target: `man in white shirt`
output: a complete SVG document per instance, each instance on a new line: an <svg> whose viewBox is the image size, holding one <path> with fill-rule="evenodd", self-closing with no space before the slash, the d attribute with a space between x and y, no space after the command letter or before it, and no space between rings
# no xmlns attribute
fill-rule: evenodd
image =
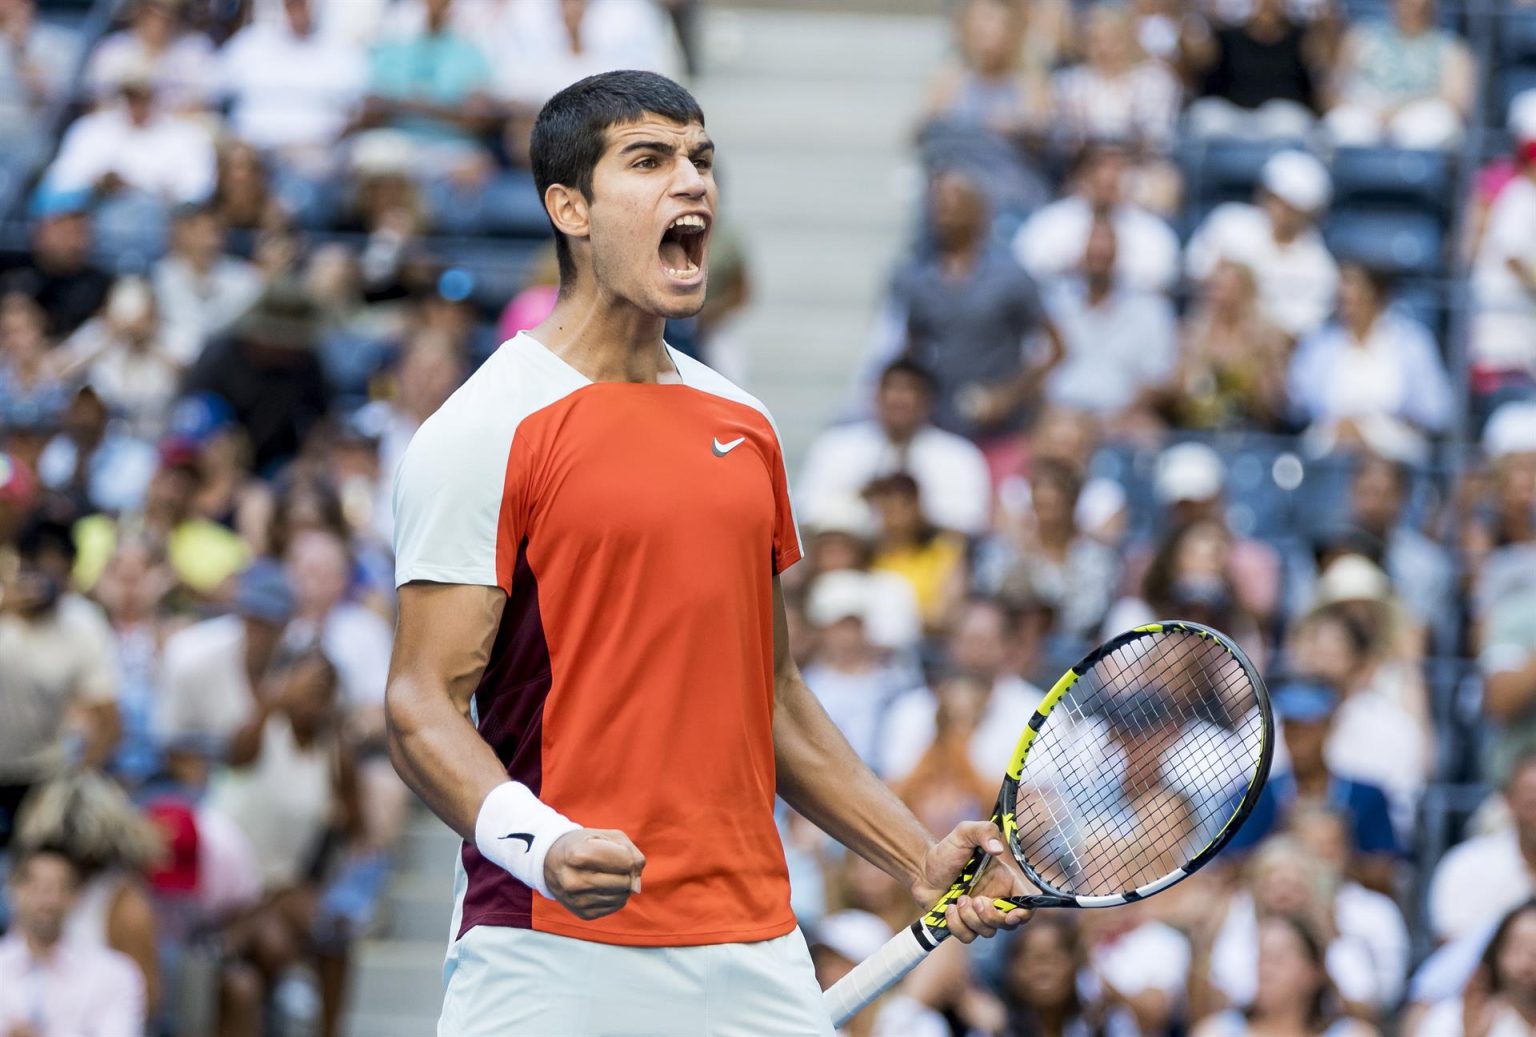
<svg viewBox="0 0 1536 1037"><path fill-rule="evenodd" d="M1531 245L1536 232L1536 132L1520 131L1517 156L1518 173L1499 193L1489 209L1482 238L1472 268L1471 281L1476 305L1470 340L1472 357L1477 368L1488 376L1515 373L1528 377L1536 373L1536 250Z"/></svg>
<svg viewBox="0 0 1536 1037"><path fill-rule="evenodd" d="M1072 192L1040 208L1024 224L1013 239L1013 255L1029 274L1042 284L1077 271L1095 220L1108 220L1119 243L1114 273L1121 288L1163 293L1173 290L1181 273L1180 244L1175 231L1162 219L1124 197L1123 185L1129 168L1126 153L1118 147L1092 145L1084 149L1072 182Z"/></svg>
<svg viewBox="0 0 1536 1037"><path fill-rule="evenodd" d="M146 1007L143 975L133 960L118 952L65 938L65 922L78 897L82 877L79 863L53 848L40 848L19 854L12 867L8 889L14 911L12 929L0 943L0 1033L10 1037L133 1037L144 1032Z"/></svg>
<svg viewBox="0 0 1536 1037"><path fill-rule="evenodd" d="M178 340L195 342L199 352L207 340L228 330L253 305L264 287L264 277L255 265L225 252L226 229L221 215L209 204L193 204L178 209L173 215L170 253L155 264L153 275L154 296L162 319Z"/></svg>
<svg viewBox="0 0 1536 1037"><path fill-rule="evenodd" d="M312 0L282 0L282 20L254 21L234 35L221 52L220 69L223 91L233 101L228 124L234 135L260 149L280 153L285 161L322 171L332 165L332 151L367 83L367 66L361 49L337 34L317 31Z"/></svg>
<svg viewBox="0 0 1536 1037"><path fill-rule="evenodd" d="M44 178L51 189L61 191L90 190L103 197L133 192L170 204L204 200L212 193L216 177L216 153L211 137L201 125L191 119L166 113L159 106L146 69L124 78L119 101L80 118L65 132L58 155Z"/></svg>
<svg viewBox="0 0 1536 1037"><path fill-rule="evenodd" d="M1428 902L1429 922L1438 940L1453 940L1471 933L1536 894L1536 754L1527 753L1514 764L1503 791L1512 817L1512 825L1472 838L1450 849L1440 860L1431 883Z"/></svg>
<svg viewBox="0 0 1536 1037"><path fill-rule="evenodd" d="M1094 220L1079 260L1080 277L1057 283L1047 298L1047 308L1065 346L1065 358L1046 379L1045 396L1054 405L1098 415L1111 429L1145 421L1150 395L1171 379L1177 361L1176 322L1171 303L1157 294L1124 288L1116 282L1117 257L1123 250L1108 219Z"/></svg>
<svg viewBox="0 0 1536 1037"><path fill-rule="evenodd" d="M967 438L936 428L930 421L935 385L931 372L912 361L898 360L885 367L876 392L874 419L832 427L817 437L808 451L797 489L797 506L807 515L818 514L830 500L857 498L874 478L903 470L918 482L924 513L938 526L973 536L983 534L990 525L991 485L984 454Z"/></svg>
<svg viewBox="0 0 1536 1037"><path fill-rule="evenodd" d="M1298 337L1320 327L1332 309L1339 276L1338 268L1315 224L1331 199L1332 181L1323 163L1305 152L1288 150L1273 155L1263 166L1257 204L1227 203L1212 211L1195 232L1186 248L1186 271L1193 280L1204 281L1223 258L1241 263L1253 270L1258 282L1260 302L1265 314L1291 336Z"/></svg>
<svg viewBox="0 0 1536 1037"><path fill-rule="evenodd" d="M162 659L161 694L153 726L166 748L168 770L185 783L196 786L205 778L207 760L221 758L226 740L252 715L257 685L268 669L293 610L292 594L282 568L270 562L256 562L239 577L233 613L200 622L176 633L166 643Z"/></svg>
<svg viewBox="0 0 1536 1037"><path fill-rule="evenodd" d="M953 669L987 683L992 688L969 746L970 760L978 773L985 776L1000 775L1010 758L1021 726L1044 696L1040 690L1009 669L1012 618L999 602L979 597L965 604L948 640L948 662ZM906 693L894 701L885 721L883 761L885 779L896 783L907 775L932 742L936 729L936 698L929 688L920 688Z"/></svg>

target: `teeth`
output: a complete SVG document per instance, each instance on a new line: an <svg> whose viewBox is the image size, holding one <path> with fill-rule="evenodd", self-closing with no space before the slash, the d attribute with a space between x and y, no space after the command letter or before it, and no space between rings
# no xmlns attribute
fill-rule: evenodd
<svg viewBox="0 0 1536 1037"><path fill-rule="evenodd" d="M705 227L705 220L701 215L693 214L681 216L669 224L669 229L684 227L696 228L702 231Z"/></svg>
<svg viewBox="0 0 1536 1037"><path fill-rule="evenodd" d="M697 273L699 269L696 263L690 261L689 266L685 269L664 268L668 275L675 278L684 279L691 277Z"/></svg>

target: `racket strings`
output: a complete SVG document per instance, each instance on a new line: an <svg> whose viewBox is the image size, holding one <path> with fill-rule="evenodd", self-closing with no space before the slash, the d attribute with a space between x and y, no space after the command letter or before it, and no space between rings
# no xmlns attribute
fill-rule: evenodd
<svg viewBox="0 0 1536 1037"><path fill-rule="evenodd" d="M1142 887L1181 867L1219 832L1232 816L1261 758L1263 737L1258 695L1243 666L1219 644L1193 633L1167 632L1137 639L1109 653L1075 683L1051 711L1027 757L1016 804L1016 853L1058 892L1086 896L1104 895Z"/></svg>

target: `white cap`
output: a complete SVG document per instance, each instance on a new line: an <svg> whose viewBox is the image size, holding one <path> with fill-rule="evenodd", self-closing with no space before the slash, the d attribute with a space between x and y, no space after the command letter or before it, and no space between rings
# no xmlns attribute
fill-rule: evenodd
<svg viewBox="0 0 1536 1037"><path fill-rule="evenodd" d="M819 575L811 586L806 609L806 617L814 627L826 627L848 618L856 618L867 624L873 600L873 582L868 574L858 570L837 570Z"/></svg>
<svg viewBox="0 0 1536 1037"><path fill-rule="evenodd" d="M404 175L410 172L418 149L409 136L402 132L393 130L373 130L354 138L350 156L352 171L361 176L377 176Z"/></svg>
<svg viewBox="0 0 1536 1037"><path fill-rule="evenodd" d="M876 523L872 509L862 498L851 496L834 496L823 501L805 518L805 523L815 533L841 533L861 539L869 539L875 535Z"/></svg>
<svg viewBox="0 0 1536 1037"><path fill-rule="evenodd" d="M890 927L878 917L868 912L859 910L844 910L824 918L815 928L812 943L824 946L851 962L857 963L871 957L885 944L892 934Z"/></svg>
<svg viewBox="0 0 1536 1037"><path fill-rule="evenodd" d="M1498 407L1489 419L1484 429L1482 440L1484 449L1490 458L1499 458L1515 454L1536 453L1536 401L1511 401Z"/></svg>
<svg viewBox="0 0 1536 1037"><path fill-rule="evenodd" d="M1345 554L1335 559L1320 576L1316 589L1314 607L1349 601L1389 602L1394 599L1390 578L1382 569L1366 557L1356 554Z"/></svg>
<svg viewBox="0 0 1536 1037"><path fill-rule="evenodd" d="M1224 485L1225 467L1218 453L1208 445L1197 442L1186 442L1167 448L1158 459L1154 485L1155 494L1162 503L1169 504L1185 501L1208 501L1219 495Z"/></svg>
<svg viewBox="0 0 1536 1037"><path fill-rule="evenodd" d="M1329 205L1332 189L1331 178L1325 166L1311 154L1297 150L1284 150L1270 157L1262 167L1261 182L1265 189L1296 209L1313 213L1319 212Z"/></svg>
<svg viewBox="0 0 1536 1037"><path fill-rule="evenodd" d="M1521 91L1511 100L1508 111L1508 128L1519 142L1536 140L1536 88Z"/></svg>

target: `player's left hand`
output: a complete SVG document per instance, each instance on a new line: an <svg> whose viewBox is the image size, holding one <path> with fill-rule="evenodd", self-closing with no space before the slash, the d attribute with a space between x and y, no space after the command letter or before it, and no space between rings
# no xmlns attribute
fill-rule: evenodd
<svg viewBox="0 0 1536 1037"><path fill-rule="evenodd" d="M983 847L993 858L972 894L963 896L946 910L946 921L951 934L963 943L969 943L978 937L991 937L1001 929L1015 929L1029 919L1031 912L1025 909L1014 909L1005 913L991 903L994 897L1035 892L1008 851L996 826L984 820L960 823L951 833L930 848L924 862L921 876L912 886L913 893L926 910L940 898L964 867L977 847Z"/></svg>

